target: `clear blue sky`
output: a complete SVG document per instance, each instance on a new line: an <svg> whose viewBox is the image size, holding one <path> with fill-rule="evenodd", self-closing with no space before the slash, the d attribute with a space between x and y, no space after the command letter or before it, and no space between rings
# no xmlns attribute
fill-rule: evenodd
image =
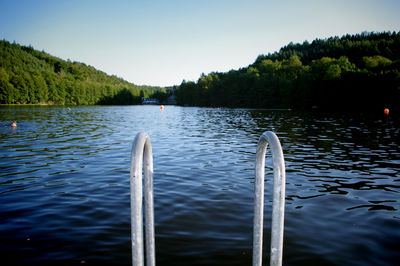
<svg viewBox="0 0 400 266"><path fill-rule="evenodd" d="M363 31L400 31L400 1L396 0L291 0L241 0L132 0L128 1L110 0L0 0L0 38L25 45L32 45L35 49L42 50L60 58L85 63L110 74L114 74L136 84L166 86L180 84L183 79L196 81L202 73L208 74L213 71L227 71L247 66L255 61L258 55L275 52L290 42L312 41L316 38L324 38L359 33Z"/></svg>

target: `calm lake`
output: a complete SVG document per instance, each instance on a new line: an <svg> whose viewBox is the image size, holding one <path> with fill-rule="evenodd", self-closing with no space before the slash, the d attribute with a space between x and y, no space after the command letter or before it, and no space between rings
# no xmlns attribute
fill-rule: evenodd
<svg viewBox="0 0 400 266"><path fill-rule="evenodd" d="M15 107L1 106L0 111L0 243L1 265L131 265L130 234L129 168L132 143L136 134L144 130L151 136L154 161L154 186L156 259L157 265L251 265L255 152L259 137L266 130L274 131L281 140L286 163L287 179L283 261L284 265L400 265L400 119L391 116L387 119L384 115L340 114L270 110L200 108L168 106L163 110L156 106L75 107L70 111L61 107ZM268 149L266 160L264 243L264 264L269 265L269 252L272 188L271 156ZM19 123L15 130L9 126L14 119Z"/></svg>

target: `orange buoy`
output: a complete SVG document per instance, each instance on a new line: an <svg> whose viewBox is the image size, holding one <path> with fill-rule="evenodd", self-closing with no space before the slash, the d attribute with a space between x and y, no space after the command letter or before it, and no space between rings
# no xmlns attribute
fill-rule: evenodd
<svg viewBox="0 0 400 266"><path fill-rule="evenodd" d="M387 108L384 109L384 114L388 116L389 114L389 109Z"/></svg>
<svg viewBox="0 0 400 266"><path fill-rule="evenodd" d="M162 106L161 104L160 109L163 110L164 108L163 104Z"/></svg>
<svg viewBox="0 0 400 266"><path fill-rule="evenodd" d="M16 128L17 127L17 123L14 121L11 123L11 127Z"/></svg>

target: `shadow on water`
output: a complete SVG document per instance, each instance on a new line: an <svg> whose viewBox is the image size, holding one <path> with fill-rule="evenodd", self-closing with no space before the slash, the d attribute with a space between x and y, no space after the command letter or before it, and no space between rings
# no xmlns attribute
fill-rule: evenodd
<svg viewBox="0 0 400 266"><path fill-rule="evenodd" d="M284 250L284 265L396 265L400 258L399 170L400 160L399 137L400 133L399 120L367 115L316 113L305 113L282 110L263 110L208 108L187 108L167 106L162 111L156 106L112 106L108 107L76 107L71 110L59 107L0 107L0 252L5 266L21 263L43 265L67 264L130 265L129 157L133 138L140 131L148 131L153 146L155 202L156 258L158 265L251 265L254 170L255 150L260 135L267 130L275 131L283 145L287 174ZM269 233L271 213L272 163L267 151L266 166L264 261L268 262ZM12 120L17 120L19 125L15 131L8 126Z"/></svg>

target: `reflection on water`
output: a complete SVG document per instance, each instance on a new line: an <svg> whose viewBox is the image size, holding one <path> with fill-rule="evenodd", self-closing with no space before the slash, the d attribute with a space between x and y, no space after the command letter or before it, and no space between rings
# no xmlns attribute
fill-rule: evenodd
<svg viewBox="0 0 400 266"><path fill-rule="evenodd" d="M287 182L284 247L284 265L396 265L400 259L400 215L399 206L400 178L399 119L343 114L299 113L294 111L167 107L162 111L156 106L135 106L131 107L75 107L70 112L64 107L0 107L0 250L3 265L14 265L20 263L43 265L76 264L89 263L93 264L130 265L129 159L133 138L140 131L148 131L153 145L155 202L156 257L158 265L247 265L251 264L254 172L255 151L259 136L266 130L274 130L282 142L286 162ZM266 165L266 189L264 262L268 262L272 177L271 160L267 152ZM19 123L14 130L9 125L13 119Z"/></svg>

